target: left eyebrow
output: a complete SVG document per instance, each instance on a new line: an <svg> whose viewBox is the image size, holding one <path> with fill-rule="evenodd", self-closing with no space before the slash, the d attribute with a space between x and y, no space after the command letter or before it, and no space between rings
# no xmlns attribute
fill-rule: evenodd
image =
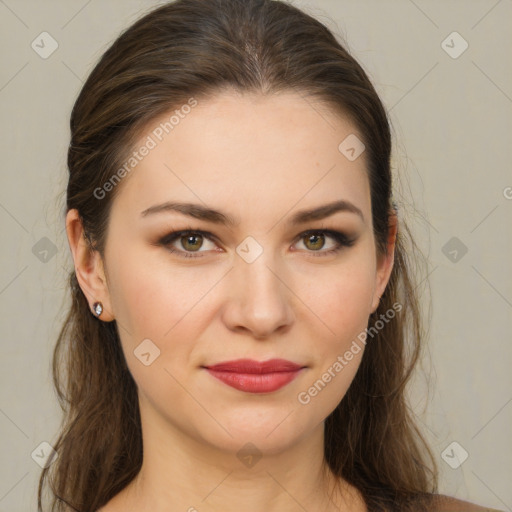
<svg viewBox="0 0 512 512"><path fill-rule="evenodd" d="M235 227L240 224L240 220L225 213L198 204L174 202L170 201L157 205L152 206L141 212L141 217L162 212L176 212L201 220L227 226ZM310 209L299 211L292 215L288 222L291 225L298 225L313 221L320 220L342 211L353 213L357 215L365 222L363 212L351 202L344 200L340 200Z"/></svg>
<svg viewBox="0 0 512 512"><path fill-rule="evenodd" d="M340 200L322 206L300 211L294 214L289 221L290 224L295 225L301 224L312 221L324 219L340 211L344 211L356 214L365 222L363 212L351 202L344 200Z"/></svg>

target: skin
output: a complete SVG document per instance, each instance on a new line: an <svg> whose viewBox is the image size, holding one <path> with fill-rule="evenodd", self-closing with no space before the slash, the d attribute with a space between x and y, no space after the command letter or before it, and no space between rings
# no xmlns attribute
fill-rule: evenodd
<svg viewBox="0 0 512 512"><path fill-rule="evenodd" d="M97 300L104 304L100 322L116 320L127 364L138 386L144 448L144 463L138 477L100 511L240 511L240 503L247 512L327 511L336 510L365 511L361 496L350 486L323 469L323 422L344 396L358 369L363 349L305 406L296 397L312 386L367 327L369 315L376 309L392 272L397 217L392 217L387 254L377 258L371 215L371 200L364 153L351 162L337 149L342 140L358 131L346 118L336 115L325 105L291 92L268 97L224 91L207 100L203 100L123 179L113 204L103 262L98 253L88 251L76 210L68 212L66 226L78 280L91 306ZM281 357L308 367L294 380L276 392L261 394L241 392L214 378L200 366L245 357L261 361ZM234 228L167 212L141 217L142 210L170 200L203 204L236 217L241 222ZM296 227L286 223L295 212L341 199L349 201L361 209L364 219L346 210ZM193 240L188 246L186 237L171 243L176 250L201 255L195 259L171 253L157 241L172 230L204 230L217 238ZM328 256L314 256L337 245L329 235L315 243L300 234L312 230L332 229L358 238L354 244ZM160 355L147 367L133 354L138 345L148 338L160 349ZM235 250L250 235L264 251L254 262L248 264ZM236 453L250 441L262 456L251 468L242 463ZM141 144L161 120L156 120L140 138Z"/></svg>

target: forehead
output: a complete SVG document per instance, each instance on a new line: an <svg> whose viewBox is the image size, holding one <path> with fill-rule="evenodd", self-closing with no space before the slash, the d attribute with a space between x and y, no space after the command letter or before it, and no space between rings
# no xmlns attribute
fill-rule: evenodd
<svg viewBox="0 0 512 512"><path fill-rule="evenodd" d="M192 107L176 107L148 124L134 147L136 152L144 146L150 147L131 170L116 198L119 208L141 211L157 203L172 200L200 202L212 207L221 206L243 220L242 210L256 214L264 209L275 213L291 209L294 203L300 202L302 208L340 199L348 199L364 210L370 207L365 154L350 162L338 147L349 136L363 137L348 118L334 113L332 108L316 99L294 92L289 92L265 96L261 94L242 94L230 91L225 91L207 99L199 99L189 103Z"/></svg>

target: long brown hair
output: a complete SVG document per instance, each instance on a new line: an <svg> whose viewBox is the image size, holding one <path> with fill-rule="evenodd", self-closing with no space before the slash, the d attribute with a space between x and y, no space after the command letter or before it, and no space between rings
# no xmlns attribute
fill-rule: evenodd
<svg viewBox="0 0 512 512"><path fill-rule="evenodd" d="M386 250L390 216L395 213L392 194L390 125L384 108L365 71L322 23L292 5L278 0L178 0L152 10L121 34L103 55L88 77L73 107L70 121L71 135L67 161L69 172L66 211L77 208L90 249L103 255L111 202L121 187L103 187L133 151L133 144L151 121L194 98L206 98L225 88L267 94L291 90L321 100L356 125L365 143L375 240L379 255ZM369 327L381 320L382 327L369 339L358 371L344 398L325 421L325 460L332 471L359 489L371 511L417 510L418 499L437 492L437 468L431 452L414 421L405 397L405 386L420 355L425 333L412 266L419 253L404 219L400 217L393 272L377 309L369 318ZM124 359L116 322L103 322L93 316L73 270L69 275L71 305L55 346L52 363L54 384L64 415L55 448L59 457L42 472L38 492L38 511L42 511L43 490L47 479L51 488L51 511L94 512L118 493L137 475L142 463L142 437L137 388ZM400 313L382 323L382 316L400 304ZM94 192L110 190L103 198Z"/></svg>

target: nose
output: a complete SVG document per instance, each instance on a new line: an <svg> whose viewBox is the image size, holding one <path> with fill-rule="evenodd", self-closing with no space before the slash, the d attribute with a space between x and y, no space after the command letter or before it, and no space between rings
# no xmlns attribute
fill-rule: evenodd
<svg viewBox="0 0 512 512"><path fill-rule="evenodd" d="M294 321L293 302L294 295L288 282L291 278L287 273L284 265L280 265L264 251L256 260L250 263L241 258L237 258L233 268L227 277L227 283L229 299L224 308L223 320L230 330L249 333L253 337L257 339L267 339L279 330L284 332L288 330Z"/></svg>

